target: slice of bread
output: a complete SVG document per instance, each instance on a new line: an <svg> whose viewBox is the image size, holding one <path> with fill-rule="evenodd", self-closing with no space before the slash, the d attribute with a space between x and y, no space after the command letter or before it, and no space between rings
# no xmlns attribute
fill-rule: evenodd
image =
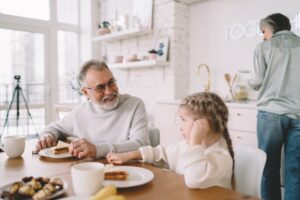
<svg viewBox="0 0 300 200"><path fill-rule="evenodd" d="M52 150L55 155L69 152L69 144L65 142L61 141L58 141L57 145L55 147L54 146Z"/></svg>
<svg viewBox="0 0 300 200"><path fill-rule="evenodd" d="M128 172L127 171L123 171L119 170L117 171L108 171L104 173L104 180L127 180L128 176Z"/></svg>
<svg viewBox="0 0 300 200"><path fill-rule="evenodd" d="M69 152L69 148L67 147L58 147L57 149L57 147L53 149L53 152L55 155Z"/></svg>

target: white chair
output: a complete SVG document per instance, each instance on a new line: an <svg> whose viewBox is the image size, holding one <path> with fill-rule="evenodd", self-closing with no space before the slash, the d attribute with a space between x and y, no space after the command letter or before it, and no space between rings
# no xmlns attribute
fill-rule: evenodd
<svg viewBox="0 0 300 200"><path fill-rule="evenodd" d="M236 186L236 190L242 193L260 198L261 194L260 192L261 182L262 175L266 160L266 156L265 152L257 148L244 147L240 146L236 146L232 149L234 149L235 157L235 172Z"/></svg>
<svg viewBox="0 0 300 200"><path fill-rule="evenodd" d="M160 144L160 132L158 128L150 127L148 129L150 144L153 148L154 147Z"/></svg>

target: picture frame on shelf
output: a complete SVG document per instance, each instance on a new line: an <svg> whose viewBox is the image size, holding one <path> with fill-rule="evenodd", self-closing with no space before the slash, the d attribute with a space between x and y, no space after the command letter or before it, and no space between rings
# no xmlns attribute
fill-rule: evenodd
<svg viewBox="0 0 300 200"><path fill-rule="evenodd" d="M156 41L155 48L157 52L157 60L160 61L167 61L168 59L169 42L169 38L166 36L162 37L160 37L156 39Z"/></svg>
<svg viewBox="0 0 300 200"><path fill-rule="evenodd" d="M153 5L153 0L146 0L140 1L142 0L134 0L133 3L133 7L131 19L133 21L131 22L133 27L137 27L143 29L152 29L152 23Z"/></svg>

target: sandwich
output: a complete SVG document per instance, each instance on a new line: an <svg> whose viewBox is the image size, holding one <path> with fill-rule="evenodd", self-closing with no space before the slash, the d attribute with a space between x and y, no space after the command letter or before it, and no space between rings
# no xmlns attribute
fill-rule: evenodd
<svg viewBox="0 0 300 200"><path fill-rule="evenodd" d="M58 147L57 149L57 147L53 149L53 153L56 154L54 155L61 154L69 152L69 148L67 147Z"/></svg>
<svg viewBox="0 0 300 200"><path fill-rule="evenodd" d="M58 140L58 144L52 149L53 153L54 154L56 155L65 153L69 152L69 144L65 142L59 141Z"/></svg>
<svg viewBox="0 0 300 200"><path fill-rule="evenodd" d="M104 173L104 180L127 180L128 176L128 175L127 171L119 170L117 171L108 171Z"/></svg>
<svg viewBox="0 0 300 200"><path fill-rule="evenodd" d="M104 180L127 180L128 176L128 172L124 170L121 170L120 168L113 166L115 165L110 164L106 164L104 170Z"/></svg>

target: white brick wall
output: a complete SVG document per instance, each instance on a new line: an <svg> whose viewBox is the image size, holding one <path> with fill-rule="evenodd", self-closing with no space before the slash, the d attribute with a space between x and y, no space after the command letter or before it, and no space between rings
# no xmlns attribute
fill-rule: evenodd
<svg viewBox="0 0 300 200"><path fill-rule="evenodd" d="M153 18L152 25L154 31L153 34L136 38L108 43L106 47L103 43L99 44L101 48L102 55L98 55L100 59L104 55L108 57L108 62L113 61L114 56L118 55L122 55L126 56L136 54L140 57L148 54L147 51L155 46L155 39L161 36L169 36L169 61L170 65L166 67L120 70L113 70L118 82L119 88L121 93L127 93L141 97L145 101L147 109L151 116L156 100L171 100L183 97L187 95L189 82L189 65L188 61L189 49L189 7L184 4L175 2L174 0L153 0ZM119 16L129 14L132 8L133 0L100 0L101 3L98 22L105 20L112 21L117 12Z"/></svg>

